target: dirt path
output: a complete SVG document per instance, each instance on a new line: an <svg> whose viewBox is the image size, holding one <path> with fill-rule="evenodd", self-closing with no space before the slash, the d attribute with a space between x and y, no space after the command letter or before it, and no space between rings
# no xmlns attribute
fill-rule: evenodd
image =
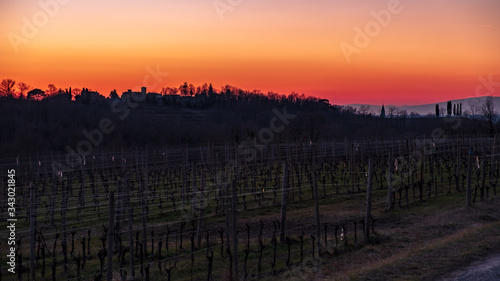
<svg viewBox="0 0 500 281"><path fill-rule="evenodd" d="M441 281L474 281L478 280L485 281L496 281L500 280L500 255L496 255L485 260L475 262L465 269L458 271L453 273Z"/></svg>
<svg viewBox="0 0 500 281"><path fill-rule="evenodd" d="M450 196L436 199L432 204L423 203L410 209L391 212L379 213L377 228L379 243L365 245L360 249L349 251L337 257L332 258L321 270L321 274L305 280L439 280L446 281L451 280L500 281L500 244L498 238L500 231L500 214L498 208L500 198L477 204L473 207L466 208L456 202Z"/></svg>

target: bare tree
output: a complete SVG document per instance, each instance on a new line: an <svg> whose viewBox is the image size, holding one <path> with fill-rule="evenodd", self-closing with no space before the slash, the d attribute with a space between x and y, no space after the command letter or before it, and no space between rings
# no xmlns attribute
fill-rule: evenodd
<svg viewBox="0 0 500 281"><path fill-rule="evenodd" d="M471 117L474 117L480 114L480 111L481 109L479 104L479 100L475 99L471 100L470 99L468 103L469 105L469 109Z"/></svg>
<svg viewBox="0 0 500 281"><path fill-rule="evenodd" d="M370 105L361 105L359 109L359 113L363 115L368 115L370 112Z"/></svg>
<svg viewBox="0 0 500 281"><path fill-rule="evenodd" d="M481 108L481 112L482 114L484 119L488 122L490 129L490 134L493 135L495 134L495 123L496 115L495 108L492 96L488 96L485 101Z"/></svg>
<svg viewBox="0 0 500 281"><path fill-rule="evenodd" d="M189 84L188 88L189 90L189 94L191 97L194 96L195 92L195 88L193 84Z"/></svg>
<svg viewBox="0 0 500 281"><path fill-rule="evenodd" d="M38 101L44 98L45 96L45 92L40 89L36 88L31 90L27 93L27 99L29 100L33 100Z"/></svg>
<svg viewBox="0 0 500 281"><path fill-rule="evenodd" d="M445 116L446 112L446 108L444 107L440 107L439 110L440 116Z"/></svg>
<svg viewBox="0 0 500 281"><path fill-rule="evenodd" d="M15 93L14 87L16 82L14 80L10 79L3 79L0 85L0 96L7 97L13 97Z"/></svg>
<svg viewBox="0 0 500 281"><path fill-rule="evenodd" d="M415 118L420 116L420 114L416 112L412 111L411 113L410 111L409 117L411 118Z"/></svg>
<svg viewBox="0 0 500 281"><path fill-rule="evenodd" d="M111 91L109 97L112 99L120 98L119 97L117 93L116 89L115 89Z"/></svg>
<svg viewBox="0 0 500 281"><path fill-rule="evenodd" d="M175 87L165 87L167 88L162 88L161 93L163 95L177 95L179 91L179 89Z"/></svg>
<svg viewBox="0 0 500 281"><path fill-rule="evenodd" d="M406 109L401 109L399 110L398 111L398 115L401 119L402 117L403 119L408 117L408 113Z"/></svg>
<svg viewBox="0 0 500 281"><path fill-rule="evenodd" d="M357 114L357 109L351 106L345 105L347 106L342 106L342 112L346 113L347 114Z"/></svg>
<svg viewBox="0 0 500 281"><path fill-rule="evenodd" d="M397 107L393 106L389 106L391 107L388 107L388 116L391 118L395 117L397 115L397 111L398 111Z"/></svg>
<svg viewBox="0 0 500 281"><path fill-rule="evenodd" d="M79 96L81 93L81 89L77 88L73 88L75 89L72 89L72 93L73 97Z"/></svg>
<svg viewBox="0 0 500 281"><path fill-rule="evenodd" d="M52 96L56 95L57 91L57 88L53 85L55 84L49 84L46 93L47 96Z"/></svg>
<svg viewBox="0 0 500 281"><path fill-rule="evenodd" d="M184 82L184 84L182 84L179 88L179 90L182 96L187 96L189 93L189 87L187 83L188 82Z"/></svg>
<svg viewBox="0 0 500 281"><path fill-rule="evenodd" d="M17 86L17 87L19 91L19 97L20 99L24 99L26 93L30 91L31 87L27 85L27 84L23 82L19 82Z"/></svg>

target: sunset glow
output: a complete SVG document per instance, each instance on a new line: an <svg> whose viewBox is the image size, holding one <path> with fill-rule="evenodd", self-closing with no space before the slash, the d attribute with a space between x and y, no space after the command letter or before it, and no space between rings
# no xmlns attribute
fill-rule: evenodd
<svg viewBox="0 0 500 281"><path fill-rule="evenodd" d="M424 0L420 1L396 0L276 1L255 0L227 1L196 0L190 1L152 1L41 0L37 1L3 1L0 5L0 32L4 38L0 42L0 77L22 81L33 87L45 89L49 83L59 88L91 88L106 96L115 88L120 93L130 88L137 89L144 84L145 76L152 75L148 70L159 68L166 75L157 83L151 79L149 90L159 92L162 87L176 87L186 81L195 85L211 82L217 89L228 84L248 90L274 91L283 94L297 92L329 99L331 103L415 104L441 101L474 96L479 77L493 75L500 83L500 4L499 0ZM378 29L367 29L372 33L366 46L356 46L357 28L365 33L370 22L377 22ZM392 13L385 26L372 16L392 5L397 6L400 12ZM342 42L355 47L359 50L347 59L341 47ZM500 88L496 89L493 95L500 96Z"/></svg>

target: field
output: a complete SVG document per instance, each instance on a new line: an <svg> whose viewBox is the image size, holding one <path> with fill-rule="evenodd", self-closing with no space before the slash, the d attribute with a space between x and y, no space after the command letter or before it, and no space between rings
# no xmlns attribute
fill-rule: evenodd
<svg viewBox="0 0 500 281"><path fill-rule="evenodd" d="M455 265L467 263L465 250L475 244L493 240L489 235L498 232L498 215L492 210L499 176L497 139L456 137L433 139L418 138L406 139L348 140L319 143L263 145L219 144L200 146L182 146L80 155L33 155L1 160L2 186L1 228L5 230L9 205L8 170L15 169L16 247L16 274L6 271L7 232L1 231L1 280L70 280L154 280L269 280L349 279L434 278L442 273L434 271L425 272L411 261L439 260L436 252L460 255L442 270L451 271ZM498 246L476 252L481 256ZM478 236L484 238L478 242L471 238Z"/></svg>

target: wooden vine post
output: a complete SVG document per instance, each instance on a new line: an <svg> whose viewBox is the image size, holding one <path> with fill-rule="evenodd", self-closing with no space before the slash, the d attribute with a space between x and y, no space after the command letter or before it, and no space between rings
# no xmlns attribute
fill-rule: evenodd
<svg viewBox="0 0 500 281"><path fill-rule="evenodd" d="M317 174L316 165L314 164L312 170L313 168L313 179L314 189L315 207L315 211L316 231L316 236L317 246L318 258L319 256L320 249L321 243L320 236L321 232L320 227L320 223L319 202L318 193Z"/></svg>
<svg viewBox="0 0 500 281"><path fill-rule="evenodd" d="M393 163L392 154L390 151L388 159L388 174L387 178L388 182L388 190L387 197L386 210L391 210L394 208L393 195L392 179Z"/></svg>
<svg viewBox="0 0 500 281"><path fill-rule="evenodd" d="M472 169L472 165L471 161L472 155L472 148L471 146L468 150L467 165L467 170L468 168L467 174L467 178L466 197L466 206L469 207L471 206L471 187Z"/></svg>
<svg viewBox="0 0 500 281"><path fill-rule="evenodd" d="M236 181L233 181L232 184L232 226L233 252L232 256L233 260L232 264L234 268L233 269L232 271L234 275L234 280L239 280L238 273L238 253L237 220L237 186Z"/></svg>
<svg viewBox="0 0 500 281"><path fill-rule="evenodd" d="M113 258L114 236L114 226L115 204L115 195L113 191L109 193L109 208L108 217L109 215L108 224L108 229L107 233L108 237L107 258L107 281L111 281L113 278L113 273L112 269L113 265Z"/></svg>
<svg viewBox="0 0 500 281"><path fill-rule="evenodd" d="M128 221L128 225L129 247L129 259L130 275L133 279L135 275L134 264L134 252L133 229L133 211L131 203L130 192L129 187L127 184L127 180L126 163L124 160L123 165L123 181L124 189L126 193Z"/></svg>
<svg viewBox="0 0 500 281"><path fill-rule="evenodd" d="M36 210L35 206L36 202L36 184L31 184L30 187L30 243L30 275L31 280L36 280L35 261L36 257L35 256L35 248L36 238L35 240L36 232Z"/></svg>
<svg viewBox="0 0 500 281"><path fill-rule="evenodd" d="M288 187L288 165L286 161L283 166L283 173L282 190L281 211L281 221L280 226L281 224L280 233L280 241L282 244L285 240L286 220L287 199Z"/></svg>
<svg viewBox="0 0 500 281"><path fill-rule="evenodd" d="M371 218L372 188L373 170L373 166L372 161L373 160L369 159L368 170L368 176L367 195L366 210L364 228L364 235L365 233L364 239L365 243L368 243L369 239L369 232L371 223L370 222Z"/></svg>

